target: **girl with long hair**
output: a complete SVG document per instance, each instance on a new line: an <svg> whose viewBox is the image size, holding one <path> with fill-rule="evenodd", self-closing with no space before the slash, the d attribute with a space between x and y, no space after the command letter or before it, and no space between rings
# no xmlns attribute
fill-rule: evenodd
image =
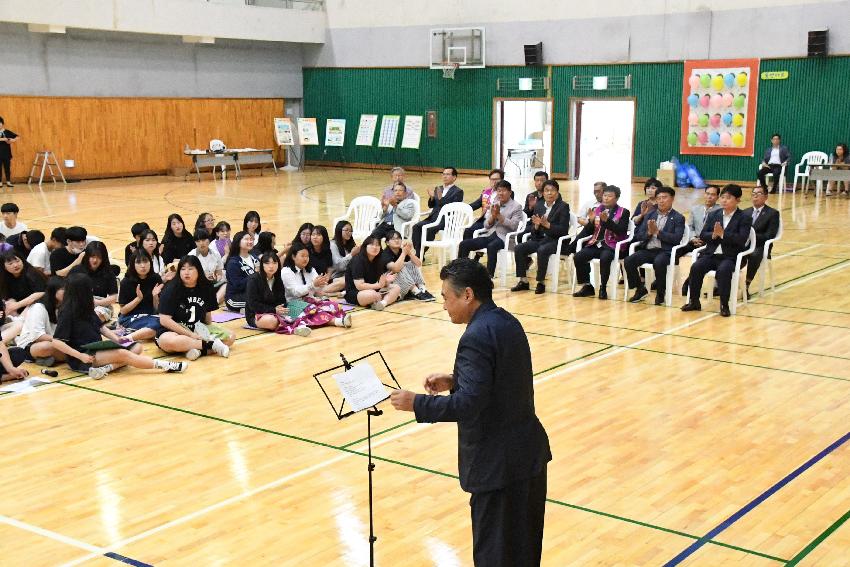
<svg viewBox="0 0 850 567"><path fill-rule="evenodd" d="M345 300L349 303L362 306L368 306L376 310L382 310L387 306L395 302L400 296L400 287L394 283L395 275L387 272L381 261L381 255L382 251L380 241L377 237L371 235L365 239L360 252L350 262L345 274L346 288Z"/></svg>
<svg viewBox="0 0 850 567"><path fill-rule="evenodd" d="M249 278L254 275L258 268L258 261L250 254L253 247L253 238L248 232L240 231L234 237L231 253L226 263L225 268L227 282L225 298L225 305L228 310L237 312L245 308L245 295Z"/></svg>
<svg viewBox="0 0 850 567"><path fill-rule="evenodd" d="M50 277L47 282L45 292L42 298L27 309L24 315L22 332L15 338L15 345L25 351L26 360L33 361L43 366L52 366L54 362L52 340L57 323L58 312L63 300L65 280L58 277Z"/></svg>
<svg viewBox="0 0 850 567"><path fill-rule="evenodd" d="M157 316L160 294L164 285L160 276L153 272L150 258L145 251L139 251L133 257L128 267L124 278L121 282L118 300L120 307L118 321L121 326L131 332L127 337L135 341L145 340L154 338L161 327Z"/></svg>
<svg viewBox="0 0 850 567"><path fill-rule="evenodd" d="M258 328L273 331L282 334L295 334L301 336L309 336L310 328L302 321L294 321L289 315L287 304L286 291L281 276L281 264L276 252L265 252L260 258L260 268L255 275L251 277L248 283L245 314L248 325Z"/></svg>
<svg viewBox="0 0 850 567"><path fill-rule="evenodd" d="M322 297L325 293L325 288L328 284L328 278L327 274L320 275L310 264L309 248L300 243L295 243L290 248L281 273L288 301L297 300L307 302L307 306L299 317L310 327L318 327L331 323L339 327L351 327L351 316L345 312L337 302Z"/></svg>
<svg viewBox="0 0 850 567"><path fill-rule="evenodd" d="M181 258L192 250L195 246L193 236L186 228L185 223L182 218L178 213L173 213L168 216L167 224L162 241L162 247L161 254L165 263L168 264Z"/></svg>
<svg viewBox="0 0 850 567"><path fill-rule="evenodd" d="M109 322L113 314L113 306L118 298L118 287L117 276L109 262L109 255L104 243L100 241L93 241L88 244L84 250L82 262L70 272L73 273L82 273L88 275L93 285L91 292L94 300L95 312L103 322Z"/></svg>

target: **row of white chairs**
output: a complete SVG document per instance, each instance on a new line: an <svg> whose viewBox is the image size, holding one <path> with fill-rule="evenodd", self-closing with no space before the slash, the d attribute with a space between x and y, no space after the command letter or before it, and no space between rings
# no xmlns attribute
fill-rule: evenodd
<svg viewBox="0 0 850 567"><path fill-rule="evenodd" d="M419 253L421 258L426 247L439 251L439 266L457 257L464 230L473 224L473 210L467 203L451 203L443 206L436 220L423 226L423 233ZM370 234L380 221L382 213L381 203L377 198L366 196L354 198L345 216L334 219L334 227L339 220L350 220L354 229L354 239L361 240ZM577 287L575 267L569 256L563 254L565 247L575 240L580 230L576 215L570 212L569 233L558 239L555 253L550 260L547 275L552 293L559 291L561 264L568 261L571 267L568 271L573 293ZM607 284L609 298L616 300L619 292L619 281L625 257L620 254L628 244L628 254L632 254L639 243L633 242L635 230L634 222L630 218L627 236L616 248ZM751 228L746 249L737 255L731 293L730 310L733 315L737 311L739 291L743 305L747 303L746 285L741 286L741 278L745 275L743 259L754 251L756 246L755 230ZM497 268L501 287L506 287L508 271L511 265L512 249L519 241L527 226L528 218L524 215L516 231L506 234L504 246L498 251ZM680 270L675 253L691 241L691 231L686 227L681 242L672 249L665 284L665 305L672 306L674 289ZM775 242L782 238L783 226L781 217L777 236L764 243L759 293L763 294L769 276L771 291L775 291L775 284L772 260L770 254ZM599 259L591 261L591 282L598 290L600 283ZM409 239L414 225L420 219L418 214L405 224L403 237ZM641 266L647 275L647 284L651 283L654 273L653 264L647 262ZM444 227L431 239L424 238L428 229L438 227L442 221ZM578 239L575 249L577 253L591 236ZM628 281L626 277L622 298L627 299L630 290ZM697 256L704 246L691 252L692 261L696 261ZM484 235L486 228L474 232L474 237ZM712 279L717 275L712 271L706 275ZM522 241L529 239L527 233ZM713 296L709 290L709 300ZM706 288L712 291L713 285Z"/></svg>
<svg viewBox="0 0 850 567"><path fill-rule="evenodd" d="M820 165L827 164L829 160L829 156L825 153L820 151L811 151L802 155L800 162L795 165L794 172L794 178L792 186L792 194L797 192L796 191L799 182L804 195L808 193L810 173L812 165ZM783 164L780 174L780 182L781 192L783 194L787 183L786 166ZM817 180L816 185L816 196L819 197L821 192L822 182ZM766 180L773 177L771 173L766 175Z"/></svg>

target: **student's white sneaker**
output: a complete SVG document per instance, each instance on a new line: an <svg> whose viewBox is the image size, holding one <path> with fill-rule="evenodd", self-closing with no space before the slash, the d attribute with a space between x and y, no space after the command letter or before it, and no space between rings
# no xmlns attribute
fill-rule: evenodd
<svg viewBox="0 0 850 567"><path fill-rule="evenodd" d="M188 360L193 361L198 359L201 355L201 351L198 349L191 349L185 353L185 356Z"/></svg>
<svg viewBox="0 0 850 567"><path fill-rule="evenodd" d="M304 326L294 329L296 330L292 333L298 336L305 337L309 336L311 333L311 329L308 327Z"/></svg>
<svg viewBox="0 0 850 567"><path fill-rule="evenodd" d="M155 368L166 371L168 373L184 372L188 366L187 362L168 361L162 360L154 360L153 364Z"/></svg>
<svg viewBox="0 0 850 567"><path fill-rule="evenodd" d="M217 354L225 358L229 358L230 351L229 347L223 343L220 339L215 339L212 345L212 350Z"/></svg>
<svg viewBox="0 0 850 567"><path fill-rule="evenodd" d="M107 367L90 367L88 371L88 376L95 380L100 380L106 377L108 373Z"/></svg>
<svg viewBox="0 0 850 567"><path fill-rule="evenodd" d="M385 305L382 300L371 304L371 309L378 311L382 311L385 307Z"/></svg>
<svg viewBox="0 0 850 567"><path fill-rule="evenodd" d="M353 323L352 322L352 317L350 313L346 313L343 317L342 322L343 320L343 327L346 328L351 328Z"/></svg>

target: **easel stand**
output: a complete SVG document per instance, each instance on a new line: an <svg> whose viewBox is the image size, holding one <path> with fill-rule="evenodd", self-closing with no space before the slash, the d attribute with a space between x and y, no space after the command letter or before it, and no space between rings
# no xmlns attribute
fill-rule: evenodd
<svg viewBox="0 0 850 567"><path fill-rule="evenodd" d="M343 398L338 410L321 382L320 377L326 378L336 371L347 371L352 369L352 364L373 356L378 355L395 385L384 384L384 386L395 389L401 388L385 359L380 351L376 351L349 362L344 355L340 353L342 364L315 374L313 376L332 408L338 420L341 420L357 413L353 410L343 413L346 398ZM375 468L375 464L372 459L371 430L371 418L382 415L383 411L373 406L366 410L367 417L368 479L369 525L370 567L375 567L375 543L377 539L374 533L373 474Z"/></svg>
<svg viewBox="0 0 850 567"><path fill-rule="evenodd" d="M27 183L28 185L32 183L36 170L40 166L41 170L37 185L41 186L45 175L45 170L48 170L53 182L57 182L55 173L53 168L55 167L63 183L67 184L60 166L54 152L47 150L36 152L35 157Z"/></svg>

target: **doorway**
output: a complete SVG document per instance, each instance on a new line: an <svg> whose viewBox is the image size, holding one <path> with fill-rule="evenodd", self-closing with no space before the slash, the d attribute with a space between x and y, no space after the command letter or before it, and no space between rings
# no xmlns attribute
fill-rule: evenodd
<svg viewBox="0 0 850 567"><path fill-rule="evenodd" d="M636 102L634 98L600 99L587 99L573 98L570 102L570 139L568 161L570 175L579 182L579 202L583 202L592 196L593 182L604 181L608 184L619 186L622 192L620 202L629 208L631 201L631 186L633 167Z"/></svg>
<svg viewBox="0 0 850 567"><path fill-rule="evenodd" d="M513 99L499 98L494 100L493 157L493 167L504 170L509 176L530 177L537 170L551 171L552 123L552 100L546 98L524 99Z"/></svg>

